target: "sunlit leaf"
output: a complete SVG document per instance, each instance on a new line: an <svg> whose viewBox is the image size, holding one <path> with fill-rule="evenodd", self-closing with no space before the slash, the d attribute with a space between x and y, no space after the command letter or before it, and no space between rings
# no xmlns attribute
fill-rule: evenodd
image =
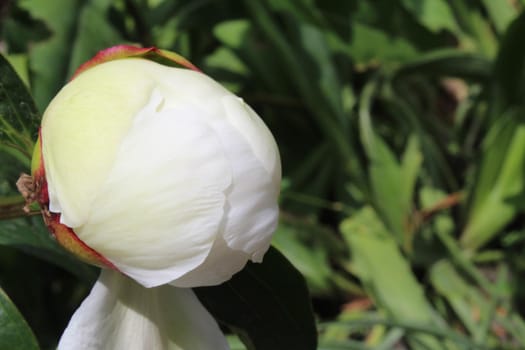
<svg viewBox="0 0 525 350"><path fill-rule="evenodd" d="M402 62L418 55L418 50L408 41L403 38L397 37L390 37L387 33L364 23L354 22L352 28L352 40L348 42L335 35L329 34L329 38L331 46L334 51L343 53L351 57L357 64L359 69L377 65L387 61L392 62Z"/></svg>
<svg viewBox="0 0 525 350"><path fill-rule="evenodd" d="M375 207L399 242L409 249L411 245L410 230L408 216L411 212L415 186L420 167L423 159L419 146L418 138L414 135L409 138L402 160L397 160L394 152L384 140L375 132L370 108L374 85L370 82L362 95L362 101L359 112L359 119L362 143L369 161L369 179Z"/></svg>
<svg viewBox="0 0 525 350"><path fill-rule="evenodd" d="M498 32L502 33L506 30L509 24L518 14L517 8L511 2L507 1L496 2L491 0L482 0L482 4L483 3Z"/></svg>
<svg viewBox="0 0 525 350"><path fill-rule="evenodd" d="M432 31L448 30L452 32L457 32L459 28L455 20L453 12L445 0L401 0L402 3L408 11L412 13L418 21L419 21L425 26Z"/></svg>
<svg viewBox="0 0 525 350"><path fill-rule="evenodd" d="M394 320L417 322L422 325L446 329L445 325L436 318L432 307L425 298L424 291L410 269L409 263L401 253L396 242L386 229L373 209L367 207L361 210L343 222L341 228L343 234L352 254L352 264L358 276L377 305L384 310ZM422 343L428 349L447 349L446 345L435 338L427 335L414 335L409 338L409 342Z"/></svg>
<svg viewBox="0 0 525 350"><path fill-rule="evenodd" d="M454 311L462 321L471 334L475 334L480 325L480 321L475 318L484 317L488 317L487 313L489 305L486 299L481 295L480 291L467 283L461 275L457 272L452 264L447 260L441 260L435 264L430 271L430 276L432 283L438 292L443 295L450 304Z"/></svg>
<svg viewBox="0 0 525 350"><path fill-rule="evenodd" d="M487 136L483 145L483 157L476 184L472 193L471 205L467 224L462 235L461 241L465 248L476 250L500 232L514 217L520 209L525 196L525 110L520 108L512 110L497 121Z"/></svg>

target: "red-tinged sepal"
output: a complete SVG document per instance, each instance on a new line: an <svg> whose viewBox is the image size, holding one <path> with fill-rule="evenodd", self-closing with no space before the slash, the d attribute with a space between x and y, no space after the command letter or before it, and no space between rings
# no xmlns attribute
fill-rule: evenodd
<svg viewBox="0 0 525 350"><path fill-rule="evenodd" d="M73 79L85 71L93 67L102 63L114 60L129 58L143 58L154 61L161 64L169 66L182 67L197 71L201 71L185 58L173 52L159 49L154 47L144 48L128 45L117 45L101 51L97 53L94 57L80 66L75 72L72 78Z"/></svg>
<svg viewBox="0 0 525 350"><path fill-rule="evenodd" d="M78 237L72 229L60 222L60 214L47 212L43 213L45 223L51 233L60 245L78 258L86 262L99 267L110 268L119 271L110 261L87 245L81 240Z"/></svg>

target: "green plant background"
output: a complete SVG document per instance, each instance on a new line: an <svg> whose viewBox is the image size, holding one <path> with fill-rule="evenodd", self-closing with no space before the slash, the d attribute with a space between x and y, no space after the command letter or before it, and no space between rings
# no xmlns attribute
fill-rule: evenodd
<svg viewBox="0 0 525 350"><path fill-rule="evenodd" d="M13 186L20 172L29 170L29 156L41 113L78 66L101 49L121 43L158 47L178 52L247 101L260 114L274 134L281 150L283 177L280 224L272 244L300 271L308 286L315 315L319 349L525 349L525 44L525 0L190 0L23 0L0 2L0 52L10 62L35 101L35 105L5 61L0 66L0 218L0 287L0 309L11 319L0 318L0 344L23 344L19 349L52 349L71 315L90 288L98 272L65 254L46 233L39 216L22 217L21 200ZM293 333L288 322L279 322L255 336L239 331L244 311L219 290L204 290L198 296L233 304L230 315L219 307L213 313L240 337L231 336L232 349L254 348L253 340ZM294 287L303 296L302 278L292 270L282 270L298 279L275 278L266 268L248 267L273 280L277 291L251 288L251 303L262 310L268 293L281 298L308 334L308 307L293 304ZM243 288L254 283L242 275L231 282ZM283 310L277 308L260 319L278 320ZM273 349L302 349L303 344L281 344ZM286 265L275 249L268 261Z"/></svg>

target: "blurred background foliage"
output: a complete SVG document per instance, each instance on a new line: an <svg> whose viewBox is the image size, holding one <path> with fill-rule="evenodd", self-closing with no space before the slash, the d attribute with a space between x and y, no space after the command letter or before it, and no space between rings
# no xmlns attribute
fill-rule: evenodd
<svg viewBox="0 0 525 350"><path fill-rule="evenodd" d="M281 221L273 243L301 272L307 281L318 322L319 349L525 349L525 44L525 0L190 0L21 0L0 2L0 50L29 88L37 106L26 106L26 122L8 121L17 128L0 135L0 217L0 278L0 283L31 327L43 349L52 349L76 306L88 292L97 272L64 254L47 235L39 217L19 218L21 201L13 186L20 172L28 171L30 150L40 113L77 67L101 49L120 43L154 46L178 52L247 101L260 114L275 135L281 151L284 178L281 199ZM7 111L0 109L0 121L5 122ZM12 305L6 295L0 294L0 301Z"/></svg>

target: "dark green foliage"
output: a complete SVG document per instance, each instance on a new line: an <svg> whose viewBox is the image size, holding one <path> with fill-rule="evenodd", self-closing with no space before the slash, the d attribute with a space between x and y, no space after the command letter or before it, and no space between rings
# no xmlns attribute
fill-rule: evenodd
<svg viewBox="0 0 525 350"><path fill-rule="evenodd" d="M35 337L22 316L9 298L1 288L0 290L0 348L4 348L7 349L16 347L20 349L35 350L39 348Z"/></svg>
<svg viewBox="0 0 525 350"><path fill-rule="evenodd" d="M265 349L284 350L294 348L298 348L306 350L315 349L317 345L315 323L311 309L305 306L310 304L308 291L304 280L296 269L288 263L285 257L273 247L266 254L262 264L249 263L244 269L230 280L216 287L203 287L194 289L198 297L212 314L221 322L235 329L250 350L257 349Z"/></svg>
<svg viewBox="0 0 525 350"><path fill-rule="evenodd" d="M3 56L0 56L0 75L2 79L0 83L0 149L19 158L30 158L33 150L33 140L36 139L36 133L39 123L39 118L31 96L22 82L16 73L11 67Z"/></svg>

